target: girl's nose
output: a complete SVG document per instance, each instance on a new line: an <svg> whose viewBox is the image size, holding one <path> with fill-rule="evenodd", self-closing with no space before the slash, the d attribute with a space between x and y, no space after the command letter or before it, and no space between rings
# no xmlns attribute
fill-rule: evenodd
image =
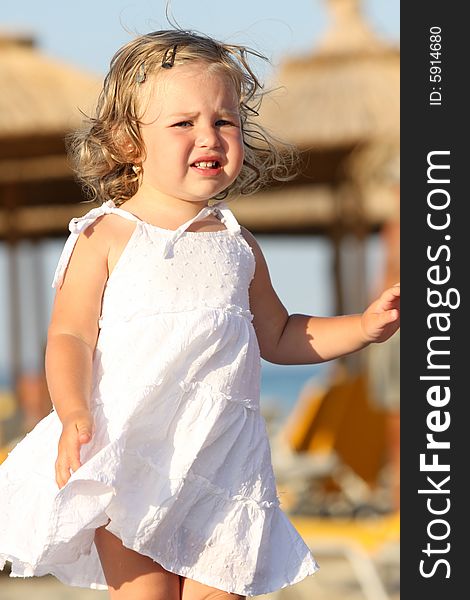
<svg viewBox="0 0 470 600"><path fill-rule="evenodd" d="M207 127L198 131L195 142L198 147L218 147L220 144L218 132L215 128L211 128Z"/></svg>

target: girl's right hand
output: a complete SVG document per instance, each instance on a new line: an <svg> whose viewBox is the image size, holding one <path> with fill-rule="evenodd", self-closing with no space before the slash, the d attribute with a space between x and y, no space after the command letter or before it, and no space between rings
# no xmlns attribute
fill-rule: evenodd
<svg viewBox="0 0 470 600"><path fill-rule="evenodd" d="M80 449L83 444L89 443L92 437L93 421L90 412L86 411L77 411L69 415L62 423L63 428L58 445L58 456L55 464L56 482L61 489L71 477L70 471L74 472L81 466L80 457Z"/></svg>

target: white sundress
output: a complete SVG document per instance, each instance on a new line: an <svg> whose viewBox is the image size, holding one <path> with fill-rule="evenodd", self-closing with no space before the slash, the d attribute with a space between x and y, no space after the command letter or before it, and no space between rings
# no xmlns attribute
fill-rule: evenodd
<svg viewBox="0 0 470 600"><path fill-rule="evenodd" d="M223 203L208 207L174 231L148 224L109 201L70 223L70 232L52 284L59 287L78 236L101 215L113 213L135 222L136 226L105 288L93 366L93 383L90 404L95 424L94 437L81 451L82 465L60 491L56 483L54 467L62 426L54 410L15 446L0 468L0 570L10 560L12 576L38 576L52 574L67 585L103 589L107 587L94 542L94 529L109 522L107 529L120 538L125 546L152 558L170 571L225 591L248 596L264 594L298 582L319 568L309 549L281 509L277 494L265 421L260 412L260 353L249 307L248 289L255 271L255 259L231 210ZM190 224L212 212L220 217L226 228L218 231L186 231Z"/></svg>

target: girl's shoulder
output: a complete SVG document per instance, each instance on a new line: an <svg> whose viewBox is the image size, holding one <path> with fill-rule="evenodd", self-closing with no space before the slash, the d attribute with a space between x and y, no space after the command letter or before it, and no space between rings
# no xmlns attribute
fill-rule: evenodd
<svg viewBox="0 0 470 600"><path fill-rule="evenodd" d="M96 215L91 218L87 217L93 212L91 211L83 216L72 221L79 222L83 219L82 227L79 227L80 231L84 233L87 232L89 236L95 233L99 236L113 235L122 231L134 230L135 222L125 219L123 219L121 215L111 212Z"/></svg>
<svg viewBox="0 0 470 600"><path fill-rule="evenodd" d="M134 222L123 218L117 214L109 213L100 216L83 231L81 235L85 237L86 241L80 245L88 245L91 252L95 254L96 258L106 262L108 275L112 272L120 257L131 237L137 224Z"/></svg>
<svg viewBox="0 0 470 600"><path fill-rule="evenodd" d="M84 223L84 226L78 234L76 252L87 248L99 256L106 257L118 247L120 246L124 247L136 227L136 223L125 219L116 214L110 213L97 216L91 223Z"/></svg>
<svg viewBox="0 0 470 600"><path fill-rule="evenodd" d="M264 263L265 261L263 253L261 248L253 233L243 226L240 227L242 236L250 247L252 251L255 258L257 265L259 262Z"/></svg>
<svg viewBox="0 0 470 600"><path fill-rule="evenodd" d="M101 277L110 273L131 236L136 224L115 214L89 211L86 215L71 220L69 227L71 233L64 247L57 266L52 285L56 288L61 288L67 272L70 281L70 272L77 272L77 279L97 274Z"/></svg>
<svg viewBox="0 0 470 600"><path fill-rule="evenodd" d="M72 219L69 224L69 229L72 237L76 240L80 237L84 237L88 239L92 239L98 243L104 243L111 238L134 229L136 220L123 211L116 207L112 200L103 203L99 206L93 208L81 216Z"/></svg>

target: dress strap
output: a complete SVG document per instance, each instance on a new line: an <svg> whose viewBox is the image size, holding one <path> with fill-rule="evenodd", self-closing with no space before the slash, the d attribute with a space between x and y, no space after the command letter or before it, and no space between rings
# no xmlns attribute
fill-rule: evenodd
<svg viewBox="0 0 470 600"><path fill-rule="evenodd" d="M65 272L70 260L73 251L80 234L84 231L100 217L106 214L117 214L129 220L137 222L140 221L135 216L128 212L117 208L112 200L108 200L100 206L89 211L84 216L72 219L69 223L69 227L70 234L61 253L52 283L52 288L60 288L63 282Z"/></svg>
<svg viewBox="0 0 470 600"><path fill-rule="evenodd" d="M225 202L220 202L212 207L216 211L218 211L222 215L220 220L227 228L230 232L235 233L240 233L241 229L239 224L236 218L231 210Z"/></svg>
<svg viewBox="0 0 470 600"><path fill-rule="evenodd" d="M177 228L166 241L163 252L163 258L171 258L173 254L173 247L176 242L192 223L206 216L211 213L219 213L221 216L220 220L231 233L234 234L240 232L240 227L235 217L232 212L225 203L220 202L216 205L204 207L197 215L184 223Z"/></svg>

